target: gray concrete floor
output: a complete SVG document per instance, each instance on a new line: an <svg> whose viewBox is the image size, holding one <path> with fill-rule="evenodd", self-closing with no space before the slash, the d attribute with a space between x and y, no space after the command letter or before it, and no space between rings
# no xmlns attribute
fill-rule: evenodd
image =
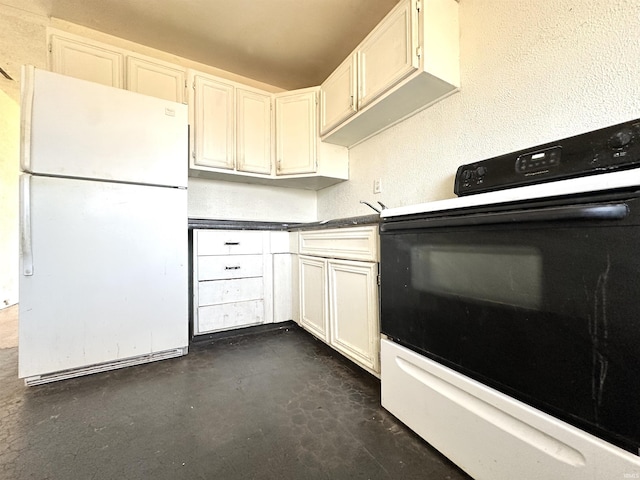
<svg viewBox="0 0 640 480"><path fill-rule="evenodd" d="M380 407L379 381L294 325L287 329L213 341L191 347L190 353L185 357L29 388L17 379L17 347L0 349L0 479L20 480L25 479L306 479L469 479L466 475Z"/></svg>

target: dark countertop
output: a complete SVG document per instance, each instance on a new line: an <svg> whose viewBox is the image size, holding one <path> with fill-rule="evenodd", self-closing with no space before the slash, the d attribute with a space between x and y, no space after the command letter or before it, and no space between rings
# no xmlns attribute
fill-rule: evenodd
<svg viewBox="0 0 640 480"><path fill-rule="evenodd" d="M316 222L300 223L289 223L235 220L222 220L198 218L188 218L188 229L217 229L240 230L263 230L286 231L295 231L315 229L323 229L353 227L354 226L375 224L379 223L380 218L378 214L372 214L363 216L349 217Z"/></svg>

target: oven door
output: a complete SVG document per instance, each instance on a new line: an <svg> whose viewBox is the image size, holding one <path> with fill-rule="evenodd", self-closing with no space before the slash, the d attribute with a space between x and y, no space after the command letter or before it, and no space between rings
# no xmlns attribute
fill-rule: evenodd
<svg viewBox="0 0 640 480"><path fill-rule="evenodd" d="M537 203L511 208L493 206L493 210L384 219L381 229L381 330L392 340L638 455L640 444L640 240L640 198L627 194L608 198L594 197L566 204Z"/></svg>

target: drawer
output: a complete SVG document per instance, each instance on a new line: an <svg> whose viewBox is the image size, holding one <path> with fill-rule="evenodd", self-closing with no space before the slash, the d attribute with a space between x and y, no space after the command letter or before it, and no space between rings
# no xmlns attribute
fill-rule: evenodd
<svg viewBox="0 0 640 480"><path fill-rule="evenodd" d="M307 231L300 231L299 236L299 253L302 254L333 258L352 260L370 261L374 262L378 261L378 233L377 226L364 226L360 227L321 230Z"/></svg>
<svg viewBox="0 0 640 480"><path fill-rule="evenodd" d="M197 238L197 248L196 255L228 255L251 254L259 254L263 253L264 247L264 234L260 231L222 230L196 230Z"/></svg>
<svg viewBox="0 0 640 480"><path fill-rule="evenodd" d="M198 280L212 280L253 277L262 277L263 273L263 255L229 255L227 256L200 256L197 258L198 266Z"/></svg>
<svg viewBox="0 0 640 480"><path fill-rule="evenodd" d="M247 278L224 280L204 281L198 283L198 305L200 306L262 299L264 295L263 277L256 277L254 278Z"/></svg>
<svg viewBox="0 0 640 480"><path fill-rule="evenodd" d="M240 327L260 324L264 323L264 303L262 299L252 301L224 304L199 307L198 312L196 330L195 334L199 334L231 329Z"/></svg>

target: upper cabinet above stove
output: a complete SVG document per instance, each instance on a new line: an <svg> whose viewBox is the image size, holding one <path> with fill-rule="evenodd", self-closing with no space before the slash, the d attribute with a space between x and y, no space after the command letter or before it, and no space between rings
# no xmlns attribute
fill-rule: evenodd
<svg viewBox="0 0 640 480"><path fill-rule="evenodd" d="M352 146L447 96L459 89L459 46L458 3L454 0L402 0L363 41L345 61L333 72L321 86L320 127L323 141L345 146Z"/></svg>

